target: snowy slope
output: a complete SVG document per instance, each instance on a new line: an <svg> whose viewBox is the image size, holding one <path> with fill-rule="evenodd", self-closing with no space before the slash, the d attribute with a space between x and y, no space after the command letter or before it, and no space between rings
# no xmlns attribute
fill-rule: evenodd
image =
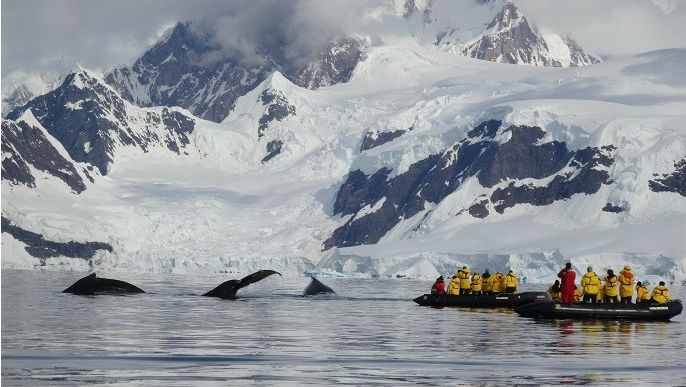
<svg viewBox="0 0 686 387"><path fill-rule="evenodd" d="M592 262L599 270L631 261L639 275L683 279L686 248L682 236L686 230L686 198L676 190L654 191L649 182L678 172L677 162L686 156L683 51L663 51L577 68L518 66L488 62L442 52L407 38L369 48L347 83L311 90L297 86L276 71L235 102L235 107L220 124L205 121L178 110L195 123L180 153L159 143L147 149L116 143L107 172L79 194L46 184L30 187L3 179L2 214L18 226L53 241L105 242L114 249L90 259L91 267L178 272L246 271L267 267L293 274L309 271L336 272L348 275L420 276L450 273L461 264L504 270L510 266L529 281L549 281L562 263L569 259L580 269ZM557 168L527 176L518 173L486 184L478 178L488 170L473 157L473 173L458 179L438 196L437 185L424 180L429 174L421 174L413 181L427 188L413 201L394 202L417 204L411 216L378 226L385 231L377 243L365 244L364 235L323 246L336 232L353 218L365 222L386 209L392 198L358 202L346 214L334 212L341 191L355 171L367 176L386 170L377 182L351 187L363 197L377 198L374 188L412 172L416 165L450 155L456 145L480 142L499 149L520 138L512 127L529 127L520 133L538 133L532 147L565 146ZM498 211L497 191L511 187L550 187L555 178L572 180L581 173L606 176L580 192L547 191L554 194L548 203L517 200ZM79 268L88 267L82 258L55 257L39 260L40 264ZM3 256L3 266L37 265L33 257ZM474 130L489 119L500 122L492 136ZM127 104L125 117L138 117L139 112L159 113L162 108L142 109ZM484 201L489 214L484 217L474 216L468 208ZM390 139L363 150L365 138L377 138L391 132ZM3 232L3 245L21 251L21 243ZM575 164L564 158L574 154L587 155ZM169 133L161 126L152 133ZM511 165L524 167L516 158Z"/></svg>

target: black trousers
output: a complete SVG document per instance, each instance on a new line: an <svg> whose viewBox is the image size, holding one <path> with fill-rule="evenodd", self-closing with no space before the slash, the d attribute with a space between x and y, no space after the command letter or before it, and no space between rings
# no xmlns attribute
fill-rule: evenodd
<svg viewBox="0 0 686 387"><path fill-rule="evenodd" d="M505 289L505 293L514 293L516 292L516 288L514 287L506 287Z"/></svg>
<svg viewBox="0 0 686 387"><path fill-rule="evenodd" d="M468 289L460 288L460 290L459 294L462 295L466 295L470 293L470 289Z"/></svg>
<svg viewBox="0 0 686 387"><path fill-rule="evenodd" d="M627 296L629 297L621 297L621 303L626 304L631 304L632 302L632 296Z"/></svg>
<svg viewBox="0 0 686 387"><path fill-rule="evenodd" d="M596 303L597 299L597 295L590 295L584 294L583 297L583 302L586 303Z"/></svg>

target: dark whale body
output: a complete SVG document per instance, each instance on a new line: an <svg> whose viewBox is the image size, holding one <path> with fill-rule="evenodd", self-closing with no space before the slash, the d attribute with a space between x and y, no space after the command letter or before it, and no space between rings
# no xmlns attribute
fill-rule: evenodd
<svg viewBox="0 0 686 387"><path fill-rule="evenodd" d="M226 281L203 295L203 296L214 297L218 297L224 299L235 299L237 291L244 287L261 280L271 275L276 274L280 275L282 274L272 270L261 270L251 274L239 280L234 279Z"/></svg>
<svg viewBox="0 0 686 387"><path fill-rule="evenodd" d="M111 294L122 294L145 293L143 290L133 285L126 282L114 279L98 278L94 272L92 274L80 279L62 292L80 295Z"/></svg>
<svg viewBox="0 0 686 387"><path fill-rule="evenodd" d="M320 294L336 294L334 290L329 287L325 285L314 277L312 275L310 284L304 289L303 294L305 296L310 296Z"/></svg>

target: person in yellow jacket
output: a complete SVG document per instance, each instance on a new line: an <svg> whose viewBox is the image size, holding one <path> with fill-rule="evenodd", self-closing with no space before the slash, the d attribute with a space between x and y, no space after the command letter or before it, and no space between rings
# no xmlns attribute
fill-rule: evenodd
<svg viewBox="0 0 686 387"><path fill-rule="evenodd" d="M605 291L604 286L600 286L596 299L596 303L600 303L604 302L605 296Z"/></svg>
<svg viewBox="0 0 686 387"><path fill-rule="evenodd" d="M455 295L459 295L459 278L455 275L453 276L452 276L451 280L448 286L448 294Z"/></svg>
<svg viewBox="0 0 686 387"><path fill-rule="evenodd" d="M491 275L488 268L486 268L484 273L482 276L482 293L486 295L492 294L493 290L493 281L495 277Z"/></svg>
<svg viewBox="0 0 686 387"><path fill-rule="evenodd" d="M482 292L482 278L480 274L478 273L474 273L471 278L471 294L481 294Z"/></svg>
<svg viewBox="0 0 686 387"><path fill-rule="evenodd" d="M493 280L492 291L495 294L499 294L503 292L504 290L504 276L502 273L498 272L493 276Z"/></svg>
<svg viewBox="0 0 686 387"><path fill-rule="evenodd" d="M598 294L600 290L600 280L596 274L593 270L592 266L587 267L587 272L582 278L580 283L583 289L583 302L588 303L595 303L598 299Z"/></svg>
<svg viewBox="0 0 686 387"><path fill-rule="evenodd" d="M619 294L621 299L621 303L630 304L633 296L635 276L631 271L631 267L627 264L622 271L620 271L619 281L620 283Z"/></svg>
<svg viewBox="0 0 686 387"><path fill-rule="evenodd" d="M467 266L463 266L461 270L457 273L457 275L460 281L460 295L462 295L469 294L471 287L470 272Z"/></svg>
<svg viewBox="0 0 686 387"><path fill-rule="evenodd" d="M658 286L654 288L653 292L652 293L651 299L653 303L664 303L668 301L670 301L670 295L668 290L665 286L665 282L664 281L660 281Z"/></svg>
<svg viewBox="0 0 686 387"><path fill-rule="evenodd" d="M504 276L503 280L503 284L505 289L505 293L515 293L517 289L517 279L513 271L509 269L508 275Z"/></svg>
<svg viewBox="0 0 686 387"><path fill-rule="evenodd" d="M638 280L636 287L637 294L636 303L642 303L649 302L651 299L651 295L649 294L647 286L643 285L640 280L639 282Z"/></svg>
<svg viewBox="0 0 686 387"><path fill-rule="evenodd" d="M617 298L618 296L618 277L614 273L612 269L608 269L604 284L605 302L612 303L618 302Z"/></svg>
<svg viewBox="0 0 686 387"><path fill-rule="evenodd" d="M575 288L574 295L574 303L578 303L581 302L583 294L583 292L578 286Z"/></svg>

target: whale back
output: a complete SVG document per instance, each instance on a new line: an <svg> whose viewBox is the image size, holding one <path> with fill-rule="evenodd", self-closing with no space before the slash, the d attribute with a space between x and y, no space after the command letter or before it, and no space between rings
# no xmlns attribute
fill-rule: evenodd
<svg viewBox="0 0 686 387"><path fill-rule="evenodd" d="M331 288L327 286L312 276L310 284L304 289L303 294L305 296L310 296L318 294L335 294L335 291Z"/></svg>
<svg viewBox="0 0 686 387"><path fill-rule="evenodd" d="M239 280L234 279L226 281L216 287L203 295L203 296L214 297L218 297L224 299L235 299L237 291L244 287L261 280L271 275L276 274L281 275L281 273L271 270L261 270L251 274Z"/></svg>
<svg viewBox="0 0 686 387"><path fill-rule="evenodd" d="M78 280L62 292L80 295L92 295L102 293L117 293L121 294L132 293L144 293L143 290L131 284L124 281L114 279L102 278L97 277L95 273L91 273L91 274Z"/></svg>

